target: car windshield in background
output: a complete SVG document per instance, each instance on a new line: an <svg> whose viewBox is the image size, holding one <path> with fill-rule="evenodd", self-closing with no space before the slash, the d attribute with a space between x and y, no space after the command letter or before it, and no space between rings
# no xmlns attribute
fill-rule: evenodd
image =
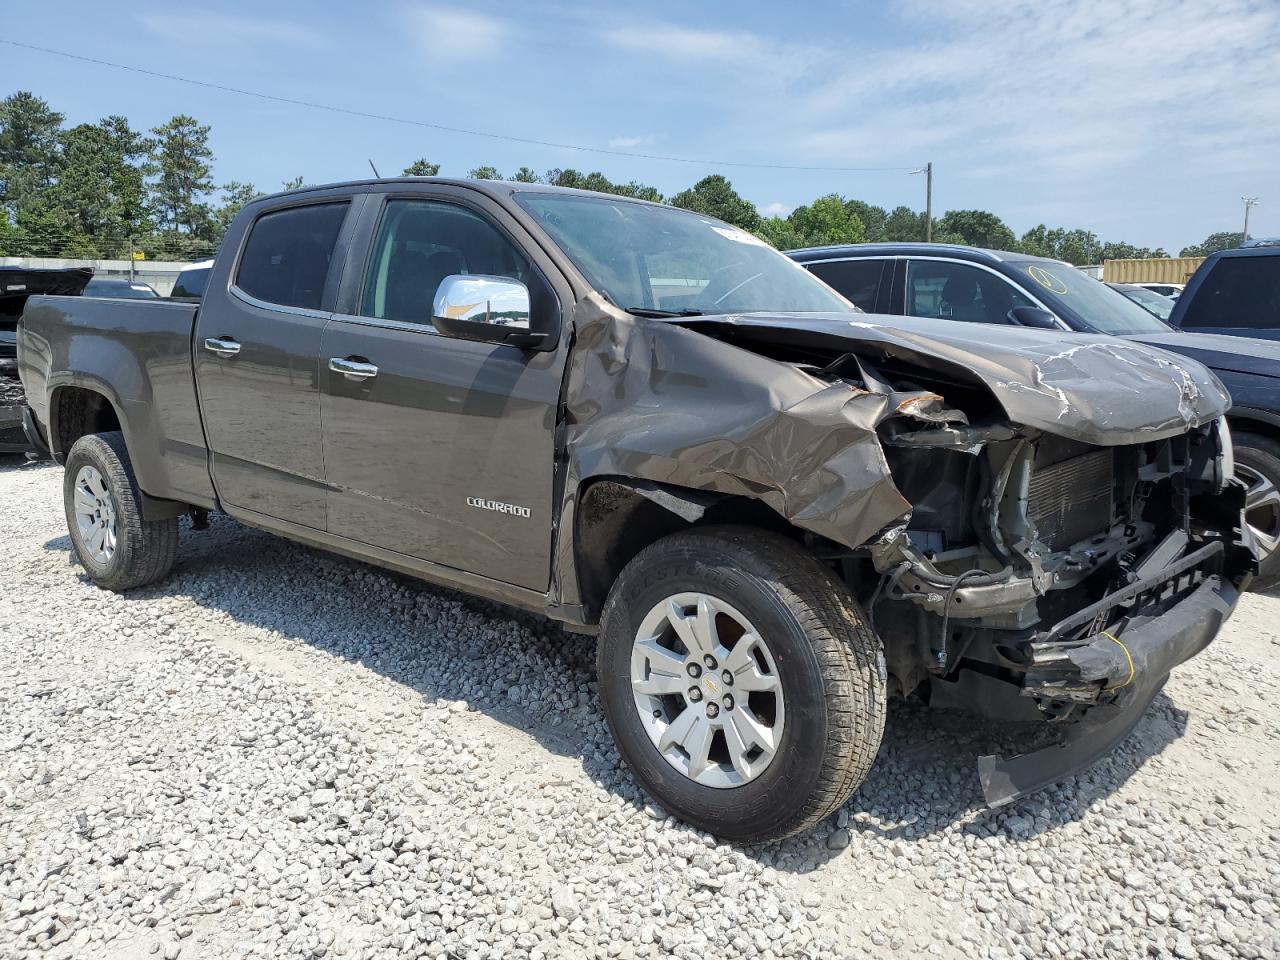
<svg viewBox="0 0 1280 960"><path fill-rule="evenodd" d="M854 307L810 273L751 234L711 218L672 208L600 197L528 191L516 193L516 199L566 253L590 283L620 308L635 311L717 314L763 312L859 312Z"/></svg>
<svg viewBox="0 0 1280 960"><path fill-rule="evenodd" d="M1094 330L1105 334L1116 335L1169 332L1170 327L1145 309L1107 285L1066 264L1042 261L1013 261L1008 265L1021 275L1028 289L1052 311L1069 310L1079 316Z"/></svg>
<svg viewBox="0 0 1280 960"><path fill-rule="evenodd" d="M1174 306L1174 300L1143 287L1125 284L1113 287L1124 296L1136 303L1158 318L1167 321Z"/></svg>

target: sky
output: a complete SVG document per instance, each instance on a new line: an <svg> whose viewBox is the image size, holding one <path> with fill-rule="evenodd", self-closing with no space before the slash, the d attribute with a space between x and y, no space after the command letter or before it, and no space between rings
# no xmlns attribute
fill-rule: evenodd
<svg viewBox="0 0 1280 960"><path fill-rule="evenodd" d="M139 68L367 113L530 140L694 160L674 162L507 141L278 103L10 47L0 48L0 95L28 88L76 123L122 113L138 128L151 128L182 112L212 126L215 182L248 181L267 191L300 174L311 184L369 176L369 159L387 176L423 156L458 177L476 166L597 169L614 181L638 180L671 195L711 173L722 173L766 214L783 213L824 193L924 209L925 178L909 171L934 163L934 211L977 208L995 211L1019 234L1038 223L1091 229L1106 239L1177 250L1214 232L1241 229L1244 195L1260 197L1249 219L1251 235L1280 235L1280 3L1275 0L1129 0L1116 4L1062 0L898 0L894 3L772 2L474 3L202 0L191 5L62 1L7 9L5 37Z"/></svg>

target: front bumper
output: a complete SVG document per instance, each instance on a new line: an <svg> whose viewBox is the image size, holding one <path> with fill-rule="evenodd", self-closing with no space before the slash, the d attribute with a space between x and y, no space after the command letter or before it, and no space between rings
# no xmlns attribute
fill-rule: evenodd
<svg viewBox="0 0 1280 960"><path fill-rule="evenodd" d="M1035 752L1006 759L996 756L979 757L979 775L988 805L1001 806L1080 771L1110 751L1132 731L1166 681L1170 670L1199 653L1212 641L1234 608L1241 590L1222 574L1223 544L1214 542L1172 562L1156 573L1115 592L1031 639L1022 696L1034 699L1045 713L1059 711L1065 719L1073 709L1085 708L1084 715L1065 726L1061 742ZM1062 638L1084 627L1085 637L1074 641Z"/></svg>

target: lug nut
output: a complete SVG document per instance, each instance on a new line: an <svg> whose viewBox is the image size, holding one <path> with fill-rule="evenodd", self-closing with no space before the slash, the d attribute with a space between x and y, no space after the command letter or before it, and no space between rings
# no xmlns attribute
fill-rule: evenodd
<svg viewBox="0 0 1280 960"><path fill-rule="evenodd" d="M705 655L703 661L708 669L713 670L717 667L717 662L714 657L710 655Z"/></svg>
<svg viewBox="0 0 1280 960"><path fill-rule="evenodd" d="M687 669L689 676L696 679L701 675L702 669L697 663L692 662L688 664Z"/></svg>
<svg viewBox="0 0 1280 960"><path fill-rule="evenodd" d="M706 712L707 717L713 719L718 716L719 708L715 703L707 703Z"/></svg>
<svg viewBox="0 0 1280 960"><path fill-rule="evenodd" d="M732 711L734 708L734 699L731 695L726 694L722 700L723 705L726 710Z"/></svg>
<svg viewBox="0 0 1280 960"><path fill-rule="evenodd" d="M725 670L722 674L722 680L726 686L732 686L734 682L734 674L729 670Z"/></svg>
<svg viewBox="0 0 1280 960"><path fill-rule="evenodd" d="M687 695L692 702L699 702L702 698L702 692L700 688L696 686L689 688Z"/></svg>

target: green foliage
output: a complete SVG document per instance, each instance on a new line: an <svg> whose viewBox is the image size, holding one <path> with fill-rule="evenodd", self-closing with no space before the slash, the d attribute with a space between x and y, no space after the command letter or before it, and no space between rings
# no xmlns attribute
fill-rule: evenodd
<svg viewBox="0 0 1280 960"><path fill-rule="evenodd" d="M529 183L539 183L541 179L533 170L526 166L522 166L510 179L516 182Z"/></svg>
<svg viewBox="0 0 1280 960"><path fill-rule="evenodd" d="M884 208L857 200L846 200L845 204L851 214L856 215L863 225L864 233L864 242L872 243L885 241L887 237L887 223L889 215Z"/></svg>
<svg viewBox="0 0 1280 960"><path fill-rule="evenodd" d="M922 212L918 213L905 206L898 206L888 213L884 226L884 240L891 242L901 242L922 241L926 240L926 215Z"/></svg>
<svg viewBox="0 0 1280 960"><path fill-rule="evenodd" d="M210 126L199 123L189 115L174 116L168 123L151 130L155 137L146 171L151 177L155 219L165 229L208 239L212 234L213 223L211 210L205 199L214 189L211 170L213 153L209 145Z"/></svg>
<svg viewBox="0 0 1280 960"><path fill-rule="evenodd" d="M434 176L438 175L440 169L440 165L420 158L404 169L402 175L407 177L414 176Z"/></svg>
<svg viewBox="0 0 1280 960"><path fill-rule="evenodd" d="M980 210L954 210L946 213L937 224L938 239L947 238L942 242L957 242L965 245L996 250L1012 250L1017 242L1013 231L995 214Z"/></svg>
<svg viewBox="0 0 1280 960"><path fill-rule="evenodd" d="M778 249L839 244L851 244L865 242L865 230L862 220L849 203L836 194L829 194L795 210L785 219L774 217L762 221L756 231L759 236Z"/></svg>
<svg viewBox="0 0 1280 960"><path fill-rule="evenodd" d="M64 116L52 110L46 101L27 91L20 91L0 101L0 202L13 209L24 206L54 181L61 158L59 138Z"/></svg>
<svg viewBox="0 0 1280 960"><path fill-rule="evenodd" d="M232 181L222 186L222 202L213 210L213 215L217 236L221 237L235 217L245 205L263 194L251 184Z"/></svg>
<svg viewBox="0 0 1280 960"><path fill-rule="evenodd" d="M304 186L304 177L300 175L282 182L281 187L283 191L288 191L300 189Z"/></svg>
<svg viewBox="0 0 1280 960"><path fill-rule="evenodd" d="M500 173L494 166L481 166L471 170L467 176L473 179L494 180L499 180L503 178Z"/></svg>
<svg viewBox="0 0 1280 960"><path fill-rule="evenodd" d="M723 175L712 175L702 179L690 189L684 191L671 198L672 205L717 218L746 230L755 231L761 228L762 220L754 205L739 195Z"/></svg>
<svg viewBox="0 0 1280 960"><path fill-rule="evenodd" d="M1203 257L1222 250L1237 248L1244 242L1243 232L1218 232L1210 235L1200 243L1185 247L1180 251L1179 256L1184 257Z"/></svg>

